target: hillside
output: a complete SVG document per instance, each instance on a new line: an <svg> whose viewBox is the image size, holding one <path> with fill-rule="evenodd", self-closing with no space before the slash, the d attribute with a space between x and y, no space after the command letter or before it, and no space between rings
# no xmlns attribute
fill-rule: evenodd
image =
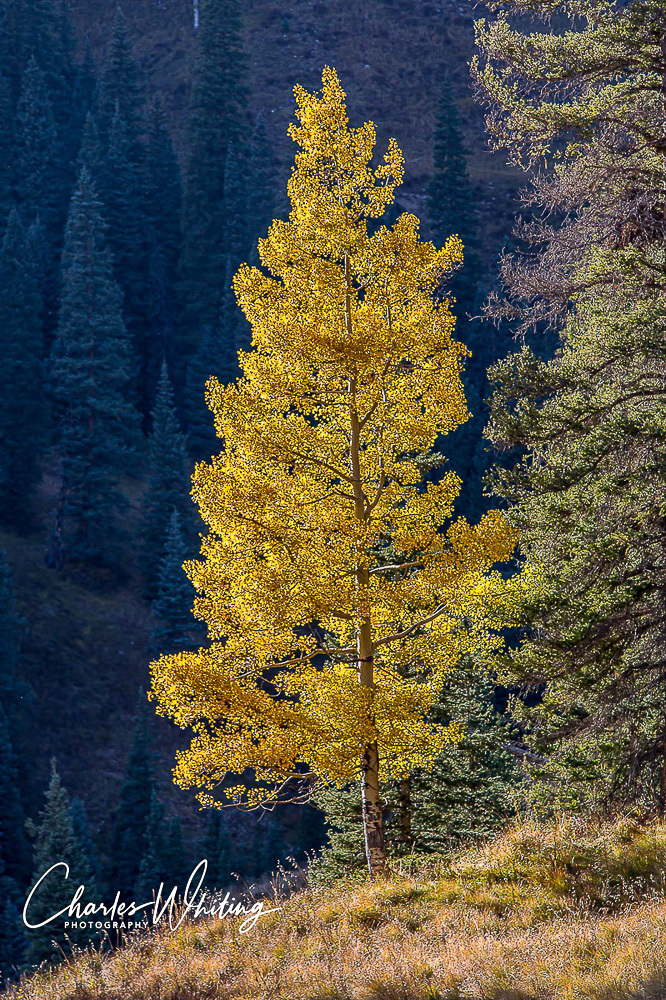
<svg viewBox="0 0 666 1000"><path fill-rule="evenodd" d="M484 225L486 256L494 261L510 229L520 175L505 164L505 157L488 151L481 108L473 102L468 67L473 51L473 21L488 14L484 7L465 0L373 0L356 7L345 0L249 0L244 6L246 45L249 61L250 114L262 113L282 168L281 186L293 159L293 146L285 132L293 114L293 86L297 83L314 90L320 86L322 66L334 64L347 91L351 118L376 122L381 143L394 135L406 156L406 176L399 202L422 213L424 191L431 174L433 130L442 77L451 77L463 119L472 181ZM196 33L193 28L192 0L134 0L122 8L129 22L148 95L157 94L167 112L181 154L187 145L186 117ZM80 38L88 37L100 62L116 7L115 0L71 0Z"/></svg>
<svg viewBox="0 0 666 1000"><path fill-rule="evenodd" d="M264 1000L482 1000L658 1000L666 994L666 825L623 820L601 826L568 821L546 828L528 824L517 826L479 849L427 861L429 866L395 873L388 881L371 885L332 886L306 890L282 902L282 911L267 915L247 934L238 934L238 920L184 925L179 931L161 930L113 953L81 955L53 973L28 979L7 995L14 1000Z"/></svg>
<svg viewBox="0 0 666 1000"><path fill-rule="evenodd" d="M336 65L349 95L350 114L358 121L372 118L377 122L380 144L394 134L406 153L406 177L401 204L422 213L431 166L432 130L442 74L449 74L455 85L469 152L470 171L483 224L484 250L489 272L511 224L516 184L516 174L486 148L481 110L472 102L467 66L473 47L473 5L442 0L373 0L353 10L345 0L295 0L291 4L254 0L245 7L246 48L249 56L251 116L262 111L281 167L280 191L295 151L285 132L293 111L293 84L319 87L323 64ZM44 561L57 489L55 466L43 476L35 529L29 536L4 533L1 542L13 574L17 600L28 627L21 673L26 686L18 749L27 813L35 817L42 804L52 754L56 756L67 789L85 800L95 834L105 844L130 741L138 688L148 686L146 645L153 625L130 550L122 579L58 576ZM135 0L124 6L148 97L158 94L182 157L187 144L186 115L196 34L192 26L192 0ZM71 0L80 44L88 36L98 63L102 62L116 8L115 0ZM190 797L171 788L170 769L181 734L157 719L156 734L161 784L180 814L200 831L200 819ZM138 501L145 485L140 478L124 483L136 517ZM39 731L39 746L32 737Z"/></svg>

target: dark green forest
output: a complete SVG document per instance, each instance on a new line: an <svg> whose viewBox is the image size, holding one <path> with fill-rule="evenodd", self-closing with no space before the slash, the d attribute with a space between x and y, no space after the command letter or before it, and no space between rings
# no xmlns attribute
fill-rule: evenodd
<svg viewBox="0 0 666 1000"><path fill-rule="evenodd" d="M666 671L663 654L665 524L663 379L666 8L661 0L609 5L520 0L477 10L465 0L369 0L360 8L317 0L139 0L119 5L98 0L0 0L0 783L0 969L4 977L57 956L50 928L27 933L19 918L26 891L53 862L68 859L73 883L129 898L148 898L159 883L182 885L199 858L207 857L209 888L268 883L278 865L306 867L322 882L364 865L360 792L338 788L264 816L197 809L192 797L172 786L170 768L183 736L157 716L146 698L151 658L200 646L206 637L191 611L194 592L181 566L197 554L202 523L189 496L193 466L220 450L204 395L207 378L234 381L251 333L230 285L241 262L257 263L257 241L287 210L284 192L293 152L286 134L295 82L316 89L324 64L336 65L354 117L375 120L383 142L393 134L406 153L407 175L396 207L419 215L425 236L440 246L454 232L464 241L465 262L444 291L455 298L456 336L472 350L463 375L470 420L442 443L432 465L455 469L464 484L455 511L474 524L488 508L500 506L522 535L514 569L538 567L538 580L493 666L466 660L443 688L433 720L461 722L466 736L433 769L383 787L387 843L393 856L425 854L486 837L519 811L663 814L666 807ZM46 914L72 897L60 888L40 900Z"/></svg>

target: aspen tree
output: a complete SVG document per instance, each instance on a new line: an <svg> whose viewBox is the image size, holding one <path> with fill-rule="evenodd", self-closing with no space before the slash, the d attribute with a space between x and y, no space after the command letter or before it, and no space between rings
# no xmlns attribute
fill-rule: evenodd
<svg viewBox="0 0 666 1000"><path fill-rule="evenodd" d="M366 849L371 876L381 873L385 862L379 780L431 764L444 745L457 738L457 729L428 723L426 715L440 693L442 678L467 652L491 649L502 623L488 610L487 595L503 584L492 564L511 557L516 537L501 515L491 511L473 528L462 517L447 526L461 481L451 472L436 482L425 481L419 456L468 418L460 374L467 348L452 339L454 320L447 301L436 293L450 269L462 259L462 244L453 235L441 250L420 239L418 218L404 212L391 228L378 224L403 177L403 156L394 139L374 169L375 125L349 126L342 87L334 70L326 67L320 95L295 87L298 120L288 131L300 148L287 186L292 207L288 221L275 220L258 246L261 269L242 264L234 279L235 295L253 329L252 351L240 355L241 376L231 385L208 381L207 395L223 450L195 468L193 494L209 532L202 542L201 559L185 565L198 594L194 613L208 623L209 647L165 656L151 665L157 711L194 732L190 747L180 753L174 773L178 785L196 788L202 805L273 809L281 801L306 802L318 786L361 780ZM252 769L252 783L232 778Z"/></svg>

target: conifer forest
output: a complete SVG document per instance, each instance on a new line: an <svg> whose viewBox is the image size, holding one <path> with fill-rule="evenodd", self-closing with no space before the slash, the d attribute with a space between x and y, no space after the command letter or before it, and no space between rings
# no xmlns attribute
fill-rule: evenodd
<svg viewBox="0 0 666 1000"><path fill-rule="evenodd" d="M0 993L24 1000L661 1000L666 999L666 0L156 0L0 0ZM186 886L205 858L197 893L219 907L192 914ZM142 904L133 924L119 902ZM154 916L174 888L169 918Z"/></svg>

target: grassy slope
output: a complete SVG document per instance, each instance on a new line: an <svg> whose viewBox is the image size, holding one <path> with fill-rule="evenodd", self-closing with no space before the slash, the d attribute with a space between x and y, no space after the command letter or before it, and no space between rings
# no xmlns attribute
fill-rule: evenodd
<svg viewBox="0 0 666 1000"><path fill-rule="evenodd" d="M83 955L51 975L39 975L8 994L11 1000L263 1000L502 1000L662 1000L666 993L666 824L642 826L625 820L600 827L567 821L545 829L523 823L480 849L431 861L416 873L397 873L384 883L329 887L301 892L284 903L282 912L269 915L251 932L241 936L231 921L190 924L175 932L163 932L108 955Z"/></svg>

